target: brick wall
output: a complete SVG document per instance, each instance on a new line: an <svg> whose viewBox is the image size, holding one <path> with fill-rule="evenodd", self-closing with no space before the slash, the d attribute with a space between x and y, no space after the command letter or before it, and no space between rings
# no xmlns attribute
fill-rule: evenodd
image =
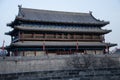
<svg viewBox="0 0 120 80"><path fill-rule="evenodd" d="M58 55L50 56L45 56L27 57L0 57L0 80L15 80L13 79L20 80L27 80L25 79L32 80L72 80L81 80L79 79L86 80L118 80L116 79L120 78L120 68L119 66L115 67L109 67L104 64L102 65L105 65L105 67L101 68L102 67L92 67L90 66L86 68L80 67L77 68L72 65L77 65L75 64L71 64L72 61L75 61L71 59L77 59L77 57L79 57L81 62L83 62L83 56L87 56L85 55L76 54L74 55L62 55L56 56ZM93 57L97 59L95 62L99 65L101 65L96 61L98 60L102 58L103 59L107 58L105 57L110 57L111 59L119 61L120 57L120 55L114 54L113 55L109 54L110 55L93 55L95 56ZM107 62L111 63L111 61L109 61ZM80 64L78 65L83 65L81 64ZM107 61L103 62L104 63Z"/></svg>

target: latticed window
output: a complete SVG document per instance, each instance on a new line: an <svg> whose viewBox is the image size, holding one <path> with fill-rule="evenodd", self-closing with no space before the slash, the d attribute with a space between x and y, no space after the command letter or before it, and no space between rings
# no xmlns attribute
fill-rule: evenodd
<svg viewBox="0 0 120 80"><path fill-rule="evenodd" d="M32 38L34 36L31 34L24 34L23 37L26 38Z"/></svg>
<svg viewBox="0 0 120 80"><path fill-rule="evenodd" d="M93 38L96 39L100 39L100 36L98 35L94 35Z"/></svg>
<svg viewBox="0 0 120 80"><path fill-rule="evenodd" d="M81 35L75 35L75 39L83 39L83 36Z"/></svg>
<svg viewBox="0 0 120 80"><path fill-rule="evenodd" d="M85 35L84 38L87 39L92 39L92 36L90 35Z"/></svg>
<svg viewBox="0 0 120 80"><path fill-rule="evenodd" d="M53 34L47 34L47 38L55 38L55 35Z"/></svg>
<svg viewBox="0 0 120 80"><path fill-rule="evenodd" d="M57 38L62 38L62 34L57 34L57 36L56 34Z"/></svg>
<svg viewBox="0 0 120 80"><path fill-rule="evenodd" d="M66 34L64 34L64 39L68 39L68 35Z"/></svg>
<svg viewBox="0 0 120 80"><path fill-rule="evenodd" d="M72 33L70 36L70 39L74 39L74 35Z"/></svg>
<svg viewBox="0 0 120 80"><path fill-rule="evenodd" d="M35 38L44 38L45 37L44 34L37 34L36 33Z"/></svg>

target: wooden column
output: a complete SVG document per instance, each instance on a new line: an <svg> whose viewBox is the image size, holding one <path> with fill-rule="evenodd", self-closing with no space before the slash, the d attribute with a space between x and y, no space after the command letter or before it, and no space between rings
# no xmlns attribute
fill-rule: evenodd
<svg viewBox="0 0 120 80"><path fill-rule="evenodd" d="M83 33L83 39L85 39L85 35Z"/></svg>
<svg viewBox="0 0 120 80"><path fill-rule="evenodd" d="M57 32L55 35L56 40L58 37L57 36Z"/></svg>
<svg viewBox="0 0 120 80"><path fill-rule="evenodd" d="M21 34L19 30L18 35L19 40L21 38Z"/></svg>
<svg viewBox="0 0 120 80"><path fill-rule="evenodd" d="M47 39L47 34L45 32L45 39Z"/></svg>
<svg viewBox="0 0 120 80"><path fill-rule="evenodd" d="M76 34L74 32L73 38L76 39Z"/></svg>
<svg viewBox="0 0 120 80"><path fill-rule="evenodd" d="M62 34L62 39L64 39L64 34Z"/></svg>
<svg viewBox="0 0 120 80"><path fill-rule="evenodd" d="M84 50L84 54L87 54L87 52L88 51Z"/></svg>
<svg viewBox="0 0 120 80"><path fill-rule="evenodd" d="M14 55L17 56L18 55L18 51L17 48L14 52Z"/></svg>
<svg viewBox="0 0 120 80"><path fill-rule="evenodd" d="M68 34L68 39L70 39L70 34Z"/></svg>
<svg viewBox="0 0 120 80"><path fill-rule="evenodd" d="M34 56L36 56L36 51L34 51Z"/></svg>
<svg viewBox="0 0 120 80"><path fill-rule="evenodd" d="M92 40L94 40L94 35L92 35Z"/></svg>
<svg viewBox="0 0 120 80"><path fill-rule="evenodd" d="M24 38L24 33L22 31L21 36L21 38Z"/></svg>
<svg viewBox="0 0 120 80"><path fill-rule="evenodd" d="M25 56L25 52L23 50L23 56Z"/></svg>
<svg viewBox="0 0 120 80"><path fill-rule="evenodd" d="M69 52L71 55L71 48Z"/></svg>
<svg viewBox="0 0 120 80"><path fill-rule="evenodd" d="M46 55L48 55L48 51L47 50L45 51Z"/></svg>
<svg viewBox="0 0 120 80"><path fill-rule="evenodd" d="M33 32L32 37L33 38L35 38L35 34Z"/></svg>
<svg viewBox="0 0 120 80"><path fill-rule="evenodd" d="M96 55L96 50L94 50L94 51Z"/></svg>

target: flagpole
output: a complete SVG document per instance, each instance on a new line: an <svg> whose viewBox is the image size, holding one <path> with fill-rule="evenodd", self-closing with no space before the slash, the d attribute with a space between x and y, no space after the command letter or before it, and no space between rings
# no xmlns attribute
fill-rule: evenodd
<svg viewBox="0 0 120 80"><path fill-rule="evenodd" d="M2 50L4 51L4 46L5 40L3 40Z"/></svg>

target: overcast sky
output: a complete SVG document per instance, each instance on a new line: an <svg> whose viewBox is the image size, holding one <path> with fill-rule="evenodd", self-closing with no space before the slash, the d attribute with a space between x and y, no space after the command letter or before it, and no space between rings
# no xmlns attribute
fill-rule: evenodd
<svg viewBox="0 0 120 80"><path fill-rule="evenodd" d="M11 40L10 36L4 35L5 32L8 32L12 30L12 29L6 26L7 23L9 23L15 19L15 17L18 13L18 5L22 5L22 7L28 8L41 9L50 10L63 11L76 12L80 12L89 13L87 12L91 11L93 12L93 16L101 20L110 21L110 24L104 27L104 29L112 29L112 32L108 34L105 36L106 42L116 43L119 45L116 47L120 48L120 16L120 0L0 0L0 46L2 46L2 43L4 39L5 41L5 46L10 44Z"/></svg>

